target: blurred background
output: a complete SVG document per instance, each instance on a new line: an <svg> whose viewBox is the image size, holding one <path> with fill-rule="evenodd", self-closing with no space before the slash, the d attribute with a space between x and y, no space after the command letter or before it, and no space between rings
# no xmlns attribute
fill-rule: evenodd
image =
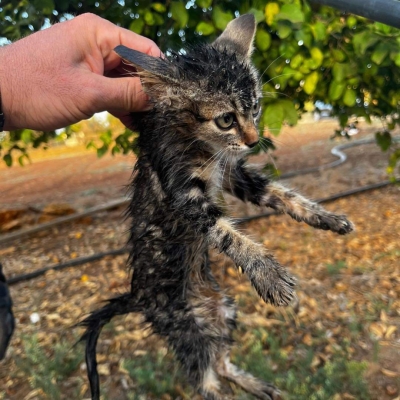
<svg viewBox="0 0 400 400"><path fill-rule="evenodd" d="M260 132L264 138L252 157L267 173L310 198L323 200L330 211L347 214L356 225L356 232L344 237L311 228L279 215L258 216L262 211L225 196L231 215L243 219L241 228L269 248L298 279L298 304L281 310L261 302L243 277L238 275L230 260L214 253L215 271L219 281L239 303L239 321L233 360L240 366L280 387L288 400L400 399L400 226L399 173L400 31L387 25L302 0L250 1L217 1L205 0L149 2L141 1L68 1L62 0L0 1L0 45L6 45L33 32L89 11L154 40L166 54L171 49L183 51L187 44L214 40L233 17L249 12L254 14L258 23L253 60L262 75L264 96ZM74 346L82 331L74 326L91 310L99 307L105 299L130 289L125 246L129 222L123 219L129 181L135 160L135 133L128 130L115 118L106 113L50 133L27 130L0 133L0 261L9 280L17 326L5 360L0 362L0 399L84 399L89 397L82 345ZM99 368L104 399L196 399L164 342L143 325L139 315L130 315L107 324L99 341ZM228 396L233 399L251 399L248 395L227 383Z"/></svg>

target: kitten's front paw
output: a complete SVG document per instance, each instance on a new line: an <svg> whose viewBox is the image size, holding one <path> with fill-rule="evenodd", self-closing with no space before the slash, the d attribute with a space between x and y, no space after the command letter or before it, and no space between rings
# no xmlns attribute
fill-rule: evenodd
<svg viewBox="0 0 400 400"><path fill-rule="evenodd" d="M326 230L330 230L341 235L347 234L354 230L354 225L347 219L345 215L340 215L332 214L327 212L325 213L315 215L315 218L313 226L320 229Z"/></svg>
<svg viewBox="0 0 400 400"><path fill-rule="evenodd" d="M245 268L244 271L259 295L265 302L270 303L276 306L287 306L295 296L294 288L296 281L285 269L283 266L270 255L267 255L262 258L256 258L249 263Z"/></svg>

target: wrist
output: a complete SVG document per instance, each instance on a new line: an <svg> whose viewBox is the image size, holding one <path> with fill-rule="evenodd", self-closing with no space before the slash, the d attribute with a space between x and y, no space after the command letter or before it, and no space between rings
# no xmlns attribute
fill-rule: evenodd
<svg viewBox="0 0 400 400"><path fill-rule="evenodd" d="M15 75L14 71L22 66L13 59L11 45L7 45L0 48L0 111L3 115L3 127L0 120L0 130L11 130L19 128L17 123L18 117L15 117L15 111L13 108L14 99ZM21 68L18 73L21 77Z"/></svg>

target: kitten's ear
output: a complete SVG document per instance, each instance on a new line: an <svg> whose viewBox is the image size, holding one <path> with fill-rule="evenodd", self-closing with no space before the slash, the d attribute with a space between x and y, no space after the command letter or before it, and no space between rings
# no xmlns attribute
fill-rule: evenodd
<svg viewBox="0 0 400 400"><path fill-rule="evenodd" d="M256 30L256 22L253 14L245 14L228 23L228 25L220 36L214 41L213 46L222 49L226 48L231 51L245 58L249 58L253 50L253 42Z"/></svg>
<svg viewBox="0 0 400 400"><path fill-rule="evenodd" d="M176 80L176 71L174 67L166 60L148 55L138 51L134 50L122 45L118 45L114 50L119 56L129 64L133 65L137 69L139 73L144 71L144 76L152 75L156 77L161 78L161 80L167 81Z"/></svg>

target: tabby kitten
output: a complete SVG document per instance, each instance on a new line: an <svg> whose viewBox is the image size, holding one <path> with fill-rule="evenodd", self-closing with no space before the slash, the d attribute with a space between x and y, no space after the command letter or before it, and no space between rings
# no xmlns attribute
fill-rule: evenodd
<svg viewBox="0 0 400 400"><path fill-rule="evenodd" d="M99 399L99 380L96 368L96 344L101 329L113 316L140 311L156 333L166 338L196 390L207 400L221 400L219 376L234 382L259 399L279 399L279 391L271 384L262 382L231 364L229 357L236 317L235 302L220 289L210 270L209 248L214 248L230 257L241 272L245 274L263 300L278 306L288 305L293 297L295 281L265 248L236 230L231 222L225 218L217 200L219 191L224 190L245 201L272 208L315 227L345 234L352 230L352 225L344 216L334 215L297 194L273 182L246 164L245 158L249 149L258 143L257 125L260 115L261 86L258 75L250 60L256 25L253 15L244 15L230 22L220 37L212 44L193 47L183 54L174 53L168 58L154 58L122 46L114 49L124 60L135 67L154 106L152 110L138 115L137 124L140 135L138 144L140 151L131 187L132 197L128 212L132 220L129 242L132 246L129 263L133 271L130 292L110 300L107 305L91 314L83 323L87 328L83 338L86 342L86 358L93 399Z"/></svg>

